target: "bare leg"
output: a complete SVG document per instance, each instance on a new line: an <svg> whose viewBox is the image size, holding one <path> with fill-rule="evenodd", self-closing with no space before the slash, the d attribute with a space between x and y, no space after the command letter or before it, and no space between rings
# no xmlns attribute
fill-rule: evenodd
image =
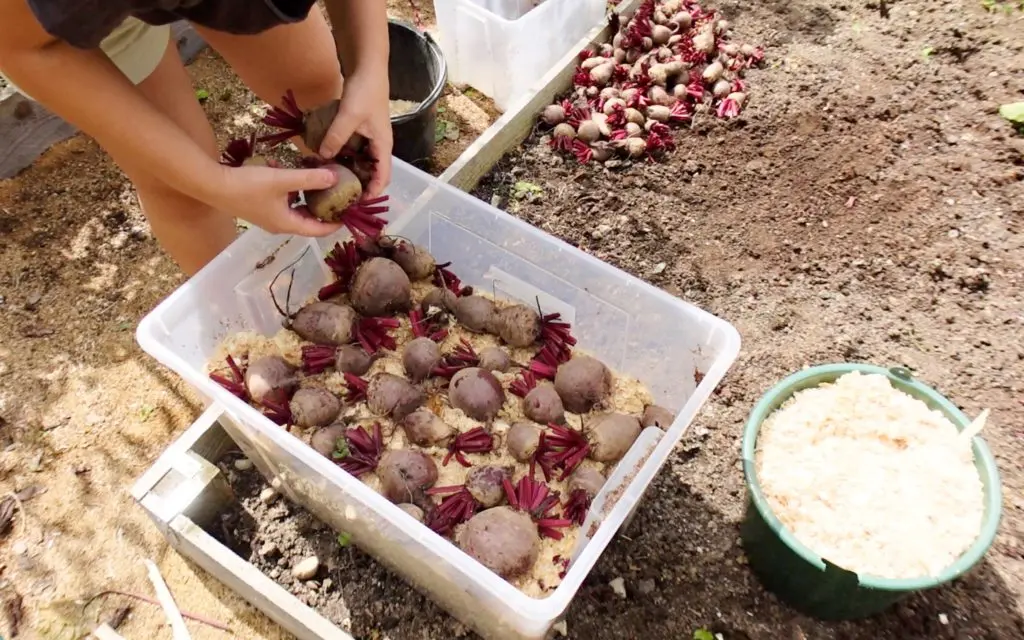
<svg viewBox="0 0 1024 640"><path fill-rule="evenodd" d="M154 234L164 249L187 275L192 275L224 249L235 239L237 232L234 220L230 216L217 212L205 204L168 187L156 176L136 172L129 166L123 168L136 186L143 212L149 221ZM181 62L173 40L168 46L163 58L154 72L138 85L144 95L214 157L218 155L216 139L204 112L196 99L191 82Z"/></svg>
<svg viewBox="0 0 1024 640"><path fill-rule="evenodd" d="M279 26L257 35L243 36L214 31L193 25L207 43L221 55L261 100L273 105L280 105L282 96L290 89L294 92L298 105L304 109L314 108L340 97L342 89L341 69L332 32L318 6L314 5L306 20L300 23ZM302 151L309 153L295 140Z"/></svg>

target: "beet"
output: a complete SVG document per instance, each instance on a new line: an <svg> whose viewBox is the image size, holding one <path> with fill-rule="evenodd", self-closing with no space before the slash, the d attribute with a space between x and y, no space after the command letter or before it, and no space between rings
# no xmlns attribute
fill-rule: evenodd
<svg viewBox="0 0 1024 640"><path fill-rule="evenodd" d="M381 238L378 242L386 256L398 264L406 273L412 281L426 280L434 275L437 268L437 264L433 256L426 249L406 240L388 236Z"/></svg>
<svg viewBox="0 0 1024 640"><path fill-rule="evenodd" d="M507 344L513 347L527 347L538 341L541 336L543 326L540 317L536 311L522 304L517 304L498 309L495 313L492 321L494 332Z"/></svg>
<svg viewBox="0 0 1024 640"><path fill-rule="evenodd" d="M522 407L524 415L530 420L543 424L554 423L559 424L564 423L565 417L562 399L550 383L542 382L532 389L522 400Z"/></svg>
<svg viewBox="0 0 1024 640"><path fill-rule="evenodd" d="M380 416L389 416L396 421L401 421L416 409L421 406L424 401L424 394L406 379L392 374L382 373L373 377L367 387L366 397L370 410Z"/></svg>
<svg viewBox="0 0 1024 640"><path fill-rule="evenodd" d="M441 363L442 357L438 344L429 337L419 337L408 343L403 350L402 360L405 371L412 382L420 382L429 377L434 369Z"/></svg>
<svg viewBox="0 0 1024 640"><path fill-rule="evenodd" d="M290 321L290 329L305 340L322 345L330 345L339 346L353 342L353 329L358 319L356 312L349 306L328 302L312 302L301 308Z"/></svg>
<svg viewBox="0 0 1024 640"><path fill-rule="evenodd" d="M506 447L513 458L520 462L530 462L538 446L542 430L538 425L527 422L518 422L511 427L506 435Z"/></svg>
<svg viewBox="0 0 1024 640"><path fill-rule="evenodd" d="M251 399L258 405L268 401L275 402L280 402L287 398L297 386L296 368L279 356L266 356L249 363L244 375L245 386Z"/></svg>
<svg viewBox="0 0 1024 640"><path fill-rule="evenodd" d="M484 348L479 354L478 359L478 367L491 371L507 372L511 365L511 359L508 353L502 348L495 346Z"/></svg>
<svg viewBox="0 0 1024 640"><path fill-rule="evenodd" d="M442 445L454 435L455 430L428 408L419 408L408 415L401 421L401 425L409 441L418 446L427 447Z"/></svg>
<svg viewBox="0 0 1024 640"><path fill-rule="evenodd" d="M324 163L321 168L332 170L337 179L335 184L327 189L306 191L305 196L308 209L316 218L322 221L332 223L341 221L347 209L361 200L363 193L363 186L356 174L348 168L336 163Z"/></svg>
<svg viewBox="0 0 1024 640"><path fill-rule="evenodd" d="M458 545L466 553L505 579L516 578L526 573L532 568L538 557L540 548L540 540L536 527L528 515L506 506L501 506L485 510L470 519L458 536Z"/></svg>
<svg viewBox="0 0 1024 640"><path fill-rule="evenodd" d="M303 130L302 137L304 145L312 151L318 153L325 137L337 115L340 103L338 98L314 109L303 112Z"/></svg>
<svg viewBox="0 0 1024 640"><path fill-rule="evenodd" d="M598 417L589 424L587 430L587 438L590 444L589 458L599 462L614 462L620 460L626 453L639 436L641 429L640 421L634 416L616 413L610 413Z"/></svg>
<svg viewBox="0 0 1024 640"><path fill-rule="evenodd" d="M438 477L438 469L433 459L423 452L411 450L390 450L384 453L377 467L377 474L381 482L382 494L392 502L399 504L411 502L415 504L423 500L423 491L434 485Z"/></svg>
<svg viewBox="0 0 1024 640"><path fill-rule="evenodd" d="M376 357L367 353L365 349L360 346L354 345L343 345L337 349L335 359L335 368L340 373L351 373L358 376L362 376L369 370L376 358Z"/></svg>
<svg viewBox="0 0 1024 640"><path fill-rule="evenodd" d="M474 467L467 473L465 484L466 488L476 501L485 508L495 507L503 503L506 497L504 485L505 480L511 482L512 468L489 465Z"/></svg>
<svg viewBox="0 0 1024 640"><path fill-rule="evenodd" d="M335 423L317 430L312 436L310 442L310 446L320 454L330 459L334 460L333 453L339 450L338 441L345 442L345 434L347 427L344 423L340 422ZM344 450L344 445L340 448Z"/></svg>
<svg viewBox="0 0 1024 640"><path fill-rule="evenodd" d="M569 477L567 488L570 493L580 490L584 491L591 499L597 495L606 482L605 476L598 471L594 469L586 467L580 467Z"/></svg>
<svg viewBox="0 0 1024 640"><path fill-rule="evenodd" d="M446 288L438 288L430 290L420 302L421 311L427 315L432 307L443 310L453 312L457 303L458 299L455 293Z"/></svg>
<svg viewBox="0 0 1024 640"><path fill-rule="evenodd" d="M554 378L555 388L562 400L565 409L573 413L580 414L588 412L611 395L613 384L612 374L604 364L592 357L584 355L577 355L559 367Z"/></svg>
<svg viewBox="0 0 1024 640"><path fill-rule="evenodd" d="M469 295L456 298L452 310L458 322L470 331L478 333L490 332L495 316L496 306L492 300L481 296Z"/></svg>
<svg viewBox="0 0 1024 640"><path fill-rule="evenodd" d="M296 391L289 404L293 424L303 427L321 427L331 424L339 415L342 409L342 402L335 394L325 388L303 388Z"/></svg>
<svg viewBox="0 0 1024 640"><path fill-rule="evenodd" d="M449 387L449 400L454 407L463 411L466 415L475 420L486 422L494 419L502 408L505 400L505 393L500 383L490 371L476 367L470 367L457 372L452 378Z"/></svg>
<svg viewBox="0 0 1024 640"><path fill-rule="evenodd" d="M353 279L350 290L350 300L354 309L365 316L386 316L411 309L411 284L408 276L398 264L385 258L374 257L361 264Z"/></svg>
<svg viewBox="0 0 1024 640"><path fill-rule="evenodd" d="M646 406L641 419L641 425L644 427L656 426L662 429L668 429L673 423L676 417L675 413L663 407L654 404Z"/></svg>

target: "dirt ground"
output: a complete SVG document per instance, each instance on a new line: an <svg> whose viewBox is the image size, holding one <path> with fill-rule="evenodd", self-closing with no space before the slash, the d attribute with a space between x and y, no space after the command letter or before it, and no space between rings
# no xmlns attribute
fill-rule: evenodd
<svg viewBox="0 0 1024 640"><path fill-rule="evenodd" d="M740 358L649 493L633 524L608 549L568 613L571 638L686 638L703 626L726 638L1005 639L1024 637L1024 337L1021 229L1024 222L1024 139L996 114L999 104L1024 99L1024 11L985 10L992 2L768 0L719 4L741 38L767 45L768 67L750 74L751 102L741 118L729 124L699 120L667 163L600 172L561 160L535 143L506 160L477 193L550 232L736 324L745 342ZM56 147L16 179L0 182L0 439L0 493L21 491L23 510L0 542L3 600L23 599L22 637L59 638L58 628L79 613L68 601L111 588L151 595L141 558L156 559L182 608L229 624L238 638L289 637L201 570L170 551L127 492L131 483L197 414L198 402L178 381L139 350L132 339L135 323L183 280L156 245L135 203L130 185L92 141L80 136ZM804 365L843 360L905 365L974 415L986 406L994 411L985 435L1001 466L1005 497L1002 527L987 560L952 586L912 597L890 613L865 622L825 625L799 617L762 590L746 569L735 531L744 497L738 441L745 416L760 394L781 377ZM351 601L366 638L442 638L462 636L462 627L353 549L380 599ZM190 70L197 87L210 92L204 105L223 140L252 115L253 99L213 53L204 53ZM444 102L462 131L433 169L436 173L489 119L470 95L452 91ZM120 631L127 638L170 638L159 610L139 602ZM516 181L536 184L541 194L517 199ZM194 638L222 638L225 634L190 623ZM131 601L111 596L104 613ZM416 0L424 19L430 21L429 2ZM625 598L608 584L622 577Z"/></svg>

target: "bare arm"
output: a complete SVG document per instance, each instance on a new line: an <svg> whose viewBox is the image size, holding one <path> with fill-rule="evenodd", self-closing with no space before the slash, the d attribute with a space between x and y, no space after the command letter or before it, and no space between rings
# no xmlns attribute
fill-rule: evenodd
<svg viewBox="0 0 1024 640"><path fill-rule="evenodd" d="M385 0L325 0L328 15L333 26L343 74L347 78L356 72L363 73L380 74L386 83L389 52L389 46L387 13Z"/></svg>
<svg viewBox="0 0 1024 640"><path fill-rule="evenodd" d="M0 0L0 69L18 85L57 114L96 139L126 171L147 173L161 178L172 188L206 202L212 197L221 167L179 127L152 105L100 50L81 50L54 38L41 27L24 0Z"/></svg>

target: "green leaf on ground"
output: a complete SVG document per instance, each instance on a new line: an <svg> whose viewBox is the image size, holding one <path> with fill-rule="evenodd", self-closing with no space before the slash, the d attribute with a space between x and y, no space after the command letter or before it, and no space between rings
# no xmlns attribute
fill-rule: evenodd
<svg viewBox="0 0 1024 640"><path fill-rule="evenodd" d="M148 420L155 410L155 407L148 405L143 405L139 411L139 415L140 419L144 422Z"/></svg>
<svg viewBox="0 0 1024 640"><path fill-rule="evenodd" d="M539 195L543 192L542 188L535 184L524 181L519 181L514 184L513 189L512 197L517 200L521 200L528 197Z"/></svg>
<svg viewBox="0 0 1024 640"><path fill-rule="evenodd" d="M713 633L704 628L701 628L694 631L693 636L693 640L715 640Z"/></svg>
<svg viewBox="0 0 1024 640"><path fill-rule="evenodd" d="M436 121L435 128L435 142L440 142L446 139L454 141L460 137L460 131L457 124L448 120L440 119Z"/></svg>
<svg viewBox="0 0 1024 640"><path fill-rule="evenodd" d="M210 93L204 89L199 89L195 91L196 98L201 102L205 101L210 98Z"/></svg>
<svg viewBox="0 0 1024 640"><path fill-rule="evenodd" d="M352 535L346 532L343 532L338 534L337 540L340 547L347 547L351 542Z"/></svg>
<svg viewBox="0 0 1024 640"><path fill-rule="evenodd" d="M1017 102L1015 103L1010 103L999 106L999 112L1002 117L1011 122L1018 125L1024 125L1024 102Z"/></svg>

